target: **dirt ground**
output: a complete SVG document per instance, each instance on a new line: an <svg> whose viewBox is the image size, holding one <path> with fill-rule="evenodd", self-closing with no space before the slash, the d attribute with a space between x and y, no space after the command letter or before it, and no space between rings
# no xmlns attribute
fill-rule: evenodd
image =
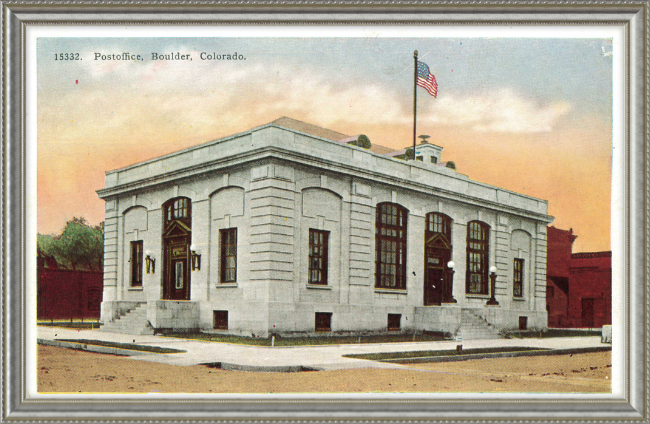
<svg viewBox="0 0 650 424"><path fill-rule="evenodd" d="M153 392L172 393L332 393L349 392L353 393L422 392L429 393L462 392L606 393L611 391L611 353L605 352L552 356L487 359L457 362L416 364L407 366L405 370L385 369L362 369L289 373L271 373L228 371L199 366L178 366L134 360L126 357L85 352L50 346L38 346L38 390L42 393L148 393Z"/></svg>

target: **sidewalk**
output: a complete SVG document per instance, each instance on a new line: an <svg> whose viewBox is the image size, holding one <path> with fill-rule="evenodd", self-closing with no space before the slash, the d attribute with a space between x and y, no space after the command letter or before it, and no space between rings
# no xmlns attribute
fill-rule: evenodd
<svg viewBox="0 0 650 424"><path fill-rule="evenodd" d="M172 348L186 351L185 353L163 354L140 354L129 359L185 366L209 363L221 363L224 369L233 369L267 371L279 371L303 367L306 368L328 370L358 368L403 368L404 365L341 357L347 354L398 352L422 350L452 350L462 343L464 349L500 347L528 347L546 349L585 349L606 346L601 343L600 337L581 337L534 339L506 339L429 342L368 344L353 344L314 346L280 347L253 346L188 340L161 336L141 336L102 332L95 330L81 330L39 326L37 330L37 337L42 340L81 339L95 340Z"/></svg>

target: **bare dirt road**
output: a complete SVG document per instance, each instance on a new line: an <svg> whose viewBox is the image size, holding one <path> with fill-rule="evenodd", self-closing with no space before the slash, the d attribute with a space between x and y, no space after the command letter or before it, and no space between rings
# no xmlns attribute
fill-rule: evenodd
<svg viewBox="0 0 650 424"><path fill-rule="evenodd" d="M394 393L487 392L607 393L611 391L611 353L605 352L552 356L487 359L457 362L406 365L404 369L364 369L287 373L271 373L228 371L200 366L176 366L135 360L125 357L85 352L49 346L38 346L38 390L42 393L147 393L151 392L174 393L375 393Z"/></svg>

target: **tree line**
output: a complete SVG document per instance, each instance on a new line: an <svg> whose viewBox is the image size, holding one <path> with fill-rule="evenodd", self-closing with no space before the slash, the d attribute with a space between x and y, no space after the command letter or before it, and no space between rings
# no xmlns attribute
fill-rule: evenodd
<svg viewBox="0 0 650 424"><path fill-rule="evenodd" d="M90 226L83 217L74 217L68 221L60 235L51 235L37 234L37 247L39 256L53 257L60 268L65 268L74 270L101 271L103 266L104 221L96 226Z"/></svg>

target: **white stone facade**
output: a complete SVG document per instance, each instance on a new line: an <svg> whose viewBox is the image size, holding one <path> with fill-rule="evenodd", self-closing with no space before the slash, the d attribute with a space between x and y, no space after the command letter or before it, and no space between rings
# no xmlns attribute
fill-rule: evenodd
<svg viewBox="0 0 650 424"><path fill-rule="evenodd" d="M103 322L113 321L119 310L137 302L146 303L147 317L154 329L196 330L265 337L273 333L288 335L316 334L316 313L331 313L330 334L380 332L387 331L388 314L399 314L399 331L458 331L461 308L470 308L500 329L517 329L521 317L526 317L528 328L546 328L546 227L553 219L547 215L547 202L470 180L444 165L394 159L366 150L272 123L229 137L106 173L106 186L97 193L106 201ZM376 223L377 205L387 202L406 208L406 256L405 289L376 288ZM450 259L455 263L452 291L455 302L425 307L425 216L434 211L452 218ZM467 228L469 221L481 221L489 226L488 263L497 268L495 297L499 305L486 306L490 294L466 294ZM191 252L181 249L174 252L189 258L173 271L174 258L166 251L164 233L169 226L163 205L174 198L187 198L192 209L185 228L201 261L199 269L191 270ZM327 251L327 284L309 284L309 229L329 232ZM222 281L221 229L236 229L236 281ZM138 242L156 265L148 274L142 262L141 283L133 284L132 242ZM522 296L513 296L513 260L523 260ZM171 278L188 298L168 298L163 288ZM227 326L218 326L216 315L227 311ZM183 277L170 277L175 272Z"/></svg>

